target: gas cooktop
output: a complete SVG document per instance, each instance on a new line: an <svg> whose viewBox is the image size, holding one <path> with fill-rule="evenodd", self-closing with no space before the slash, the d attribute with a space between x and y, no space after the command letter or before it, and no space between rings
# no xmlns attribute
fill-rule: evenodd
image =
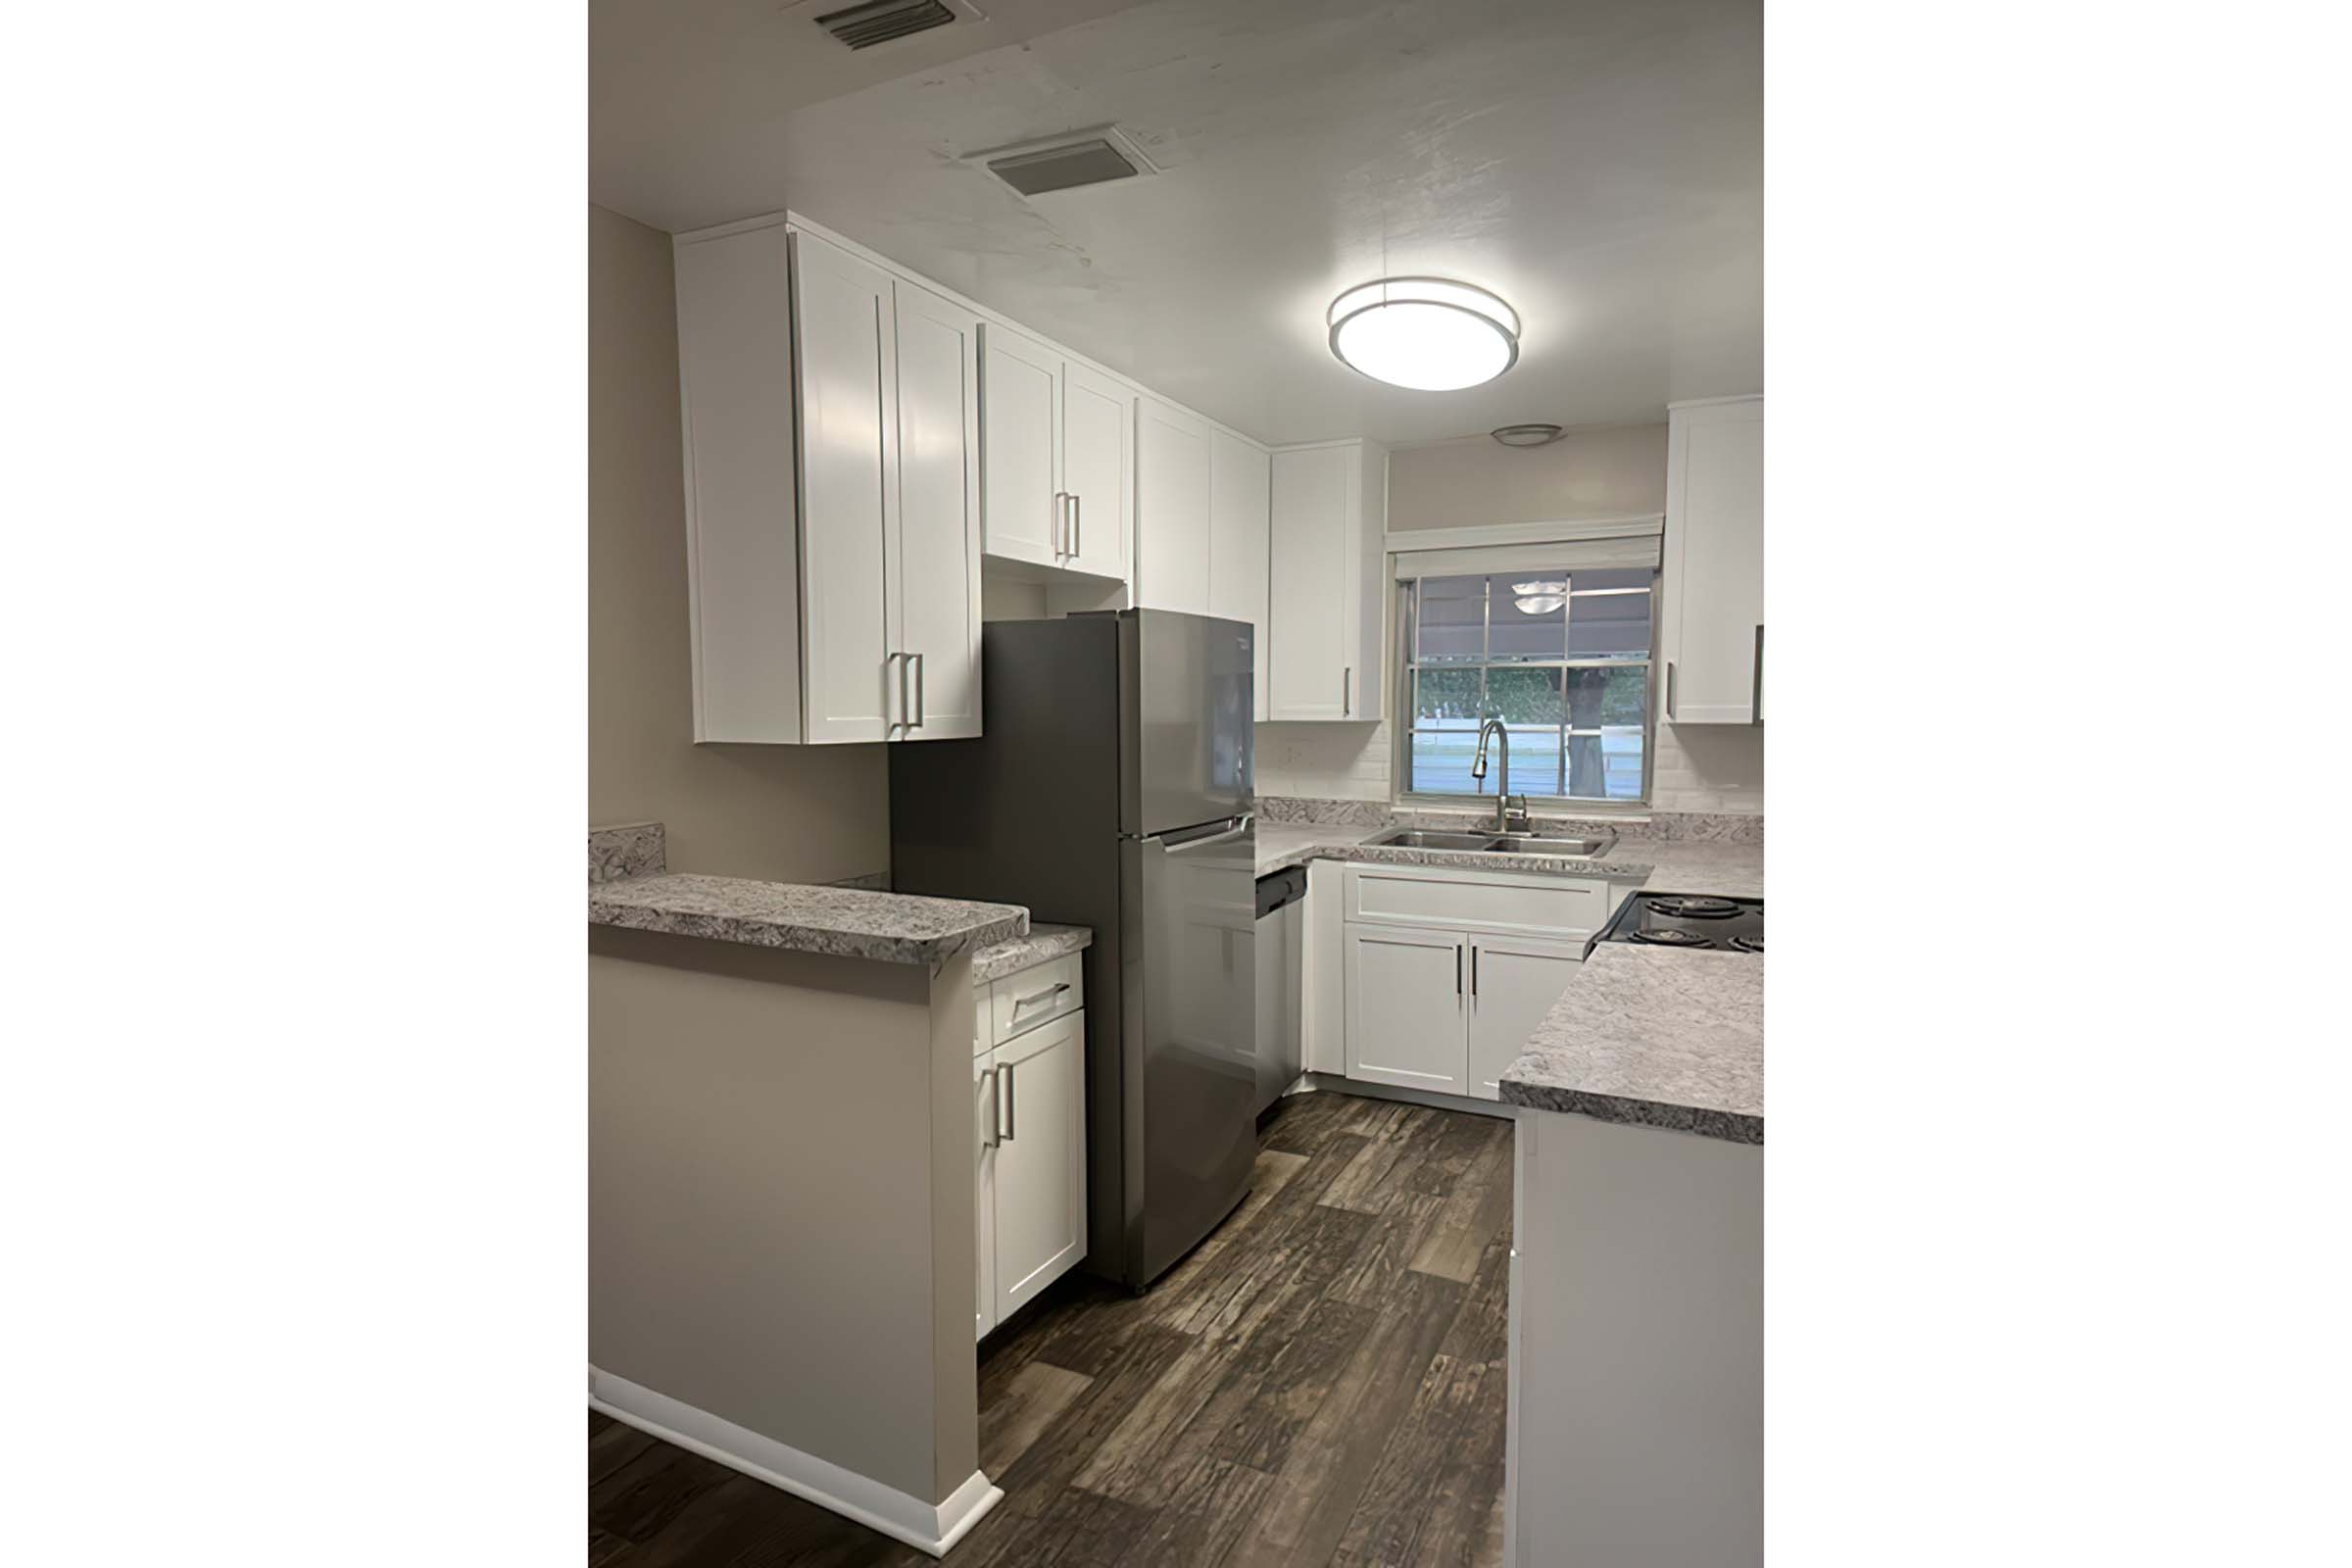
<svg viewBox="0 0 2352 1568"><path fill-rule="evenodd" d="M1677 949L1709 950L1762 955L1763 947L1763 902L1759 899L1738 899L1663 894L1637 893L1629 897L1608 924L1588 943L1587 953L1601 942L1621 942Z"/></svg>

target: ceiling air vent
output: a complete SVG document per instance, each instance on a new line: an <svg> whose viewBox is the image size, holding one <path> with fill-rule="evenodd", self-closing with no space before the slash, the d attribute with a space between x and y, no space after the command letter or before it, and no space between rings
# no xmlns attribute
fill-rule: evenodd
<svg viewBox="0 0 2352 1568"><path fill-rule="evenodd" d="M1136 177L1158 172L1134 142L1115 126L1103 126L1040 141L975 154L967 161L978 163L1025 197Z"/></svg>
<svg viewBox="0 0 2352 1568"><path fill-rule="evenodd" d="M815 22L850 49L862 49L949 24L955 20L955 14L943 0L870 0L864 3L818 16Z"/></svg>

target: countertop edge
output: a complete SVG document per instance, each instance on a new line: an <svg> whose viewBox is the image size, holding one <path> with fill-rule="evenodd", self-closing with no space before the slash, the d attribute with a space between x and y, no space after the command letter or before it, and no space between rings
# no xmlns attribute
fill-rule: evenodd
<svg viewBox="0 0 2352 1568"><path fill-rule="evenodd" d="M638 879L622 878L590 886L587 923L611 928L648 931L819 956L939 966L960 956L1029 935L1029 911L1017 906L1002 906L1008 914L976 921L966 928L928 936L899 936L880 932L850 930L786 919L608 901L599 894Z"/></svg>
<svg viewBox="0 0 2352 1568"><path fill-rule="evenodd" d="M1723 1141L1760 1147L1765 1143L1763 1116L1602 1094L1560 1087L1518 1083L1505 1077L1497 1087L1502 1102L1544 1112L1584 1115L1595 1120L1687 1133Z"/></svg>

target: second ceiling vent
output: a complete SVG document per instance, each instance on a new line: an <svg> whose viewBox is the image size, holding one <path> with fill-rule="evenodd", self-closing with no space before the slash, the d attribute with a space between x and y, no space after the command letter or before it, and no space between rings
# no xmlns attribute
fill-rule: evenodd
<svg viewBox="0 0 2352 1568"><path fill-rule="evenodd" d="M1157 170L1127 135L1114 126L1106 125L1040 141L1020 144L972 155L967 161L980 165L1024 196L1033 196L1157 173Z"/></svg>
<svg viewBox="0 0 2352 1568"><path fill-rule="evenodd" d="M956 14L942 0L870 0L864 3L818 16L815 23L851 49L862 49L950 24Z"/></svg>

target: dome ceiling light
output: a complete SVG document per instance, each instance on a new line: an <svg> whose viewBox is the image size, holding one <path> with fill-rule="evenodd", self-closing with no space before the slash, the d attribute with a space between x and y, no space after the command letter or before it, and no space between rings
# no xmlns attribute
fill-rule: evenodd
<svg viewBox="0 0 2352 1568"><path fill-rule="evenodd" d="M1416 390L1455 390L1487 382L1507 370L1518 358L1520 323L1515 312L1496 296L1468 284L1428 277L1388 277L1348 290L1334 301L1327 314L1331 351L1345 364L1373 379Z"/></svg>
<svg viewBox="0 0 2352 1568"><path fill-rule="evenodd" d="M1500 426L1490 432L1492 437L1499 443L1511 447L1527 448L1544 445L1560 438L1564 427L1555 423L1532 422Z"/></svg>

